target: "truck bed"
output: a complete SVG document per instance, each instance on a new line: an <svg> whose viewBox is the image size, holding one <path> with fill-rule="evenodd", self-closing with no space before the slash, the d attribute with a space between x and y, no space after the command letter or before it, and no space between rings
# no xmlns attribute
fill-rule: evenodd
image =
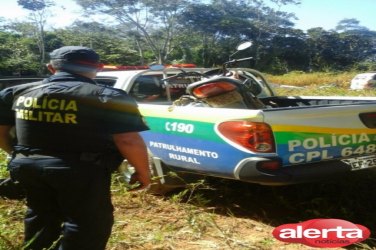
<svg viewBox="0 0 376 250"><path fill-rule="evenodd" d="M330 96L326 97L322 96L272 96L274 97L260 98L261 101L266 105L267 109L273 109L277 108L278 109L292 107L311 107L315 106L320 107L329 106L348 105L365 104L376 103L376 98L370 97L346 97Z"/></svg>

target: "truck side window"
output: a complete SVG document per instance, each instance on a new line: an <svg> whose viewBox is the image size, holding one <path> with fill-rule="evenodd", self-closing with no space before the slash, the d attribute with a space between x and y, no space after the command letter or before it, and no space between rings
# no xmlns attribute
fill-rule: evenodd
<svg viewBox="0 0 376 250"><path fill-rule="evenodd" d="M98 85L105 86L113 87L116 82L117 78L111 77L99 77L95 78L95 80L96 81Z"/></svg>
<svg viewBox="0 0 376 250"><path fill-rule="evenodd" d="M150 75L142 75L137 78L134 83L130 91L130 95L140 102L156 102L167 101L164 88L163 89L161 80L162 76Z"/></svg>
<svg viewBox="0 0 376 250"><path fill-rule="evenodd" d="M139 102L168 102L168 91L171 98L171 102L179 99L182 95L186 94L186 89L189 84L196 81L200 80L200 78L192 76L186 77L179 77L172 79L168 82L168 90L166 88L162 80L163 76L161 75L140 75L135 81L129 93L133 97ZM175 74L171 74L170 76Z"/></svg>
<svg viewBox="0 0 376 250"><path fill-rule="evenodd" d="M29 83L40 81L44 79L43 77L26 77L18 78L10 77L8 78L0 79L0 90L4 89L8 87L15 86L20 84Z"/></svg>

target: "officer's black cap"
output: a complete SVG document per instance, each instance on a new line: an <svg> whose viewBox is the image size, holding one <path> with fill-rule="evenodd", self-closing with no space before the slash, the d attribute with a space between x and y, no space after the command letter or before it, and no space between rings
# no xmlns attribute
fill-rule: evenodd
<svg viewBox="0 0 376 250"><path fill-rule="evenodd" d="M83 61L81 62L98 63L99 61L99 56L95 51L90 48L79 46L65 46L51 52L50 55L50 59L52 60L59 59L63 59L70 62L78 62Z"/></svg>

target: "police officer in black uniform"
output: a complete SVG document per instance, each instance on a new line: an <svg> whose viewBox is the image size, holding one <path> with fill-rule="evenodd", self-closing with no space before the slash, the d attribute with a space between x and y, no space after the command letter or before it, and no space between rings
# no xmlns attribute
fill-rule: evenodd
<svg viewBox="0 0 376 250"><path fill-rule="evenodd" d="M138 132L149 129L144 123L135 102L122 90L97 85L93 79L101 68L98 54L90 48L78 46L66 46L55 50L50 54L51 62L47 65L53 75L41 82L26 84L8 88L0 92L0 147L14 156L8 166L13 179L19 181L25 189L28 209L25 218L25 249L49 249L53 245L62 250L104 250L113 226L113 208L110 195L111 172L125 157L136 170L130 181L139 183L139 189L147 188L150 184L150 177L146 147ZM12 146L12 139L9 134L12 126L16 126L17 144Z"/></svg>

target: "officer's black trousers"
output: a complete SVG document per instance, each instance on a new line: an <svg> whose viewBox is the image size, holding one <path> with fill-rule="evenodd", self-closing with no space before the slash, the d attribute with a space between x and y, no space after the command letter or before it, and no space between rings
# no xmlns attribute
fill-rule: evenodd
<svg viewBox="0 0 376 250"><path fill-rule="evenodd" d="M31 156L27 157L17 157L10 162L9 167L12 178L19 181L25 188L27 193L27 204L28 208L25 218L25 249L39 250L44 248L48 249L71 250L104 250L111 232L113 221L113 208L110 193L111 171L105 167L72 159L68 160L56 157ZM56 248L49 248L55 243Z"/></svg>

